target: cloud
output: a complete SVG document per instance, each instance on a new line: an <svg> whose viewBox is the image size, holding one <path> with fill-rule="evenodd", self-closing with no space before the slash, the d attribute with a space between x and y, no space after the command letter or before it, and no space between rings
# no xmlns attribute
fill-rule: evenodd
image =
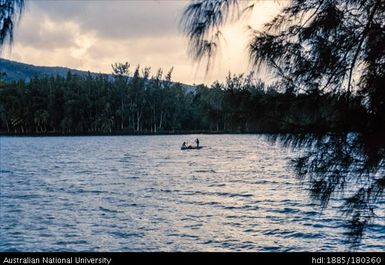
<svg viewBox="0 0 385 265"><path fill-rule="evenodd" d="M76 46L76 41L77 33L79 30L77 24L70 22L65 22L59 23L55 21L44 15L43 15L38 19L31 16L26 16L23 22L26 26L20 27L16 34L16 40L25 46L40 47L46 50L49 49L59 49L65 47L69 47Z"/></svg>
<svg viewBox="0 0 385 265"><path fill-rule="evenodd" d="M31 8L37 9L58 21L66 21L71 20L78 24L83 31L92 31L102 38L116 38L120 39L137 37L150 36L177 35L180 15L187 2L183 1L66 1L41 1L31 2Z"/></svg>
<svg viewBox="0 0 385 265"><path fill-rule="evenodd" d="M276 5L269 1L261 2L253 16L247 21L228 27L223 31L227 42L222 44L223 50L211 72L206 76L204 66L194 64L187 55L187 41L178 30L180 16L188 1L153 1L149 0L143 1L34 1L30 0L20 24L16 30L14 44L11 51L3 54L5 58L16 60L37 65L62 66L97 72L111 72L111 64L117 62L129 62L133 68L137 65L152 67L153 73L160 67L166 71L174 66L174 80L187 83L210 83L216 80L224 80L229 70L234 73L238 73L248 71L248 58L246 50L248 35L245 31L245 24L249 23L255 27L259 26L273 15Z"/></svg>

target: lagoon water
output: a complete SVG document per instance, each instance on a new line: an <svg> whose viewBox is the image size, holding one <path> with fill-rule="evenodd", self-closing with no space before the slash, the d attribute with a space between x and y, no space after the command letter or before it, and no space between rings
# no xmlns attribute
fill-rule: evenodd
<svg viewBox="0 0 385 265"><path fill-rule="evenodd" d="M181 151L179 147L183 141L193 141L197 136L192 135L168 136L45 137L0 137L1 190L0 199L0 251L344 251L348 249L345 221L338 208L341 202L335 197L330 206L322 212L316 203L310 200L306 185L297 179L288 163L295 153L268 143L262 135L199 135L200 143L205 147L200 150ZM379 215L367 229L359 246L359 251L385 251L385 222L383 213ZM377 211L385 213L383 203Z"/></svg>

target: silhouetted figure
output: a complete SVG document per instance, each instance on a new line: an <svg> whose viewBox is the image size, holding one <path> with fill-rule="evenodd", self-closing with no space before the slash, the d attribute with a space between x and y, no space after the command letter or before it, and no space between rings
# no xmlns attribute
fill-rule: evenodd
<svg viewBox="0 0 385 265"><path fill-rule="evenodd" d="M199 148L199 141L198 137L195 141L197 145L197 148Z"/></svg>
<svg viewBox="0 0 385 265"><path fill-rule="evenodd" d="M182 149L186 149L187 147L186 142L183 142L181 149L182 147Z"/></svg>

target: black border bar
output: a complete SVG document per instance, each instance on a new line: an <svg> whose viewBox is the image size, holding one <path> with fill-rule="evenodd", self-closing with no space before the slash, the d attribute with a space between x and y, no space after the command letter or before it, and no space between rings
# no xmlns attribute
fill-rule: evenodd
<svg viewBox="0 0 385 265"><path fill-rule="evenodd" d="M167 264L171 263L184 264L219 264L222 262L232 264L300 264L323 265L364 265L368 264L379 265L385 265L385 252L356 252L352 253L342 252L295 252L283 253L261 252L234 253L232 252L196 252L192 253L180 252L173 253L167 252L148 252L142 253L126 252L99 252L95 253L87 252L78 252L80 253L69 252L0 252L0 265L9 264L69 264L73 265L86 264L101 264L105 265L128 264L154 264L163 263Z"/></svg>

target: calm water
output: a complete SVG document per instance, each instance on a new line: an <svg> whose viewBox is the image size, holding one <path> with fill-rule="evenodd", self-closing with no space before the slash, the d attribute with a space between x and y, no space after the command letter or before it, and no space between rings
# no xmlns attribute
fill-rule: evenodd
<svg viewBox="0 0 385 265"><path fill-rule="evenodd" d="M309 201L306 185L301 185L287 163L294 154L266 142L262 136L248 135L199 135L201 145L207 146L201 150L180 151L179 146L183 141L194 140L195 136L172 136L63 137L0 137L1 179L1 194L0 251L340 251L347 250L344 221L338 210L339 200L335 198L330 207L321 213L318 206ZM385 219L379 216L369 228L364 236L359 250L372 251L385 251Z"/></svg>

